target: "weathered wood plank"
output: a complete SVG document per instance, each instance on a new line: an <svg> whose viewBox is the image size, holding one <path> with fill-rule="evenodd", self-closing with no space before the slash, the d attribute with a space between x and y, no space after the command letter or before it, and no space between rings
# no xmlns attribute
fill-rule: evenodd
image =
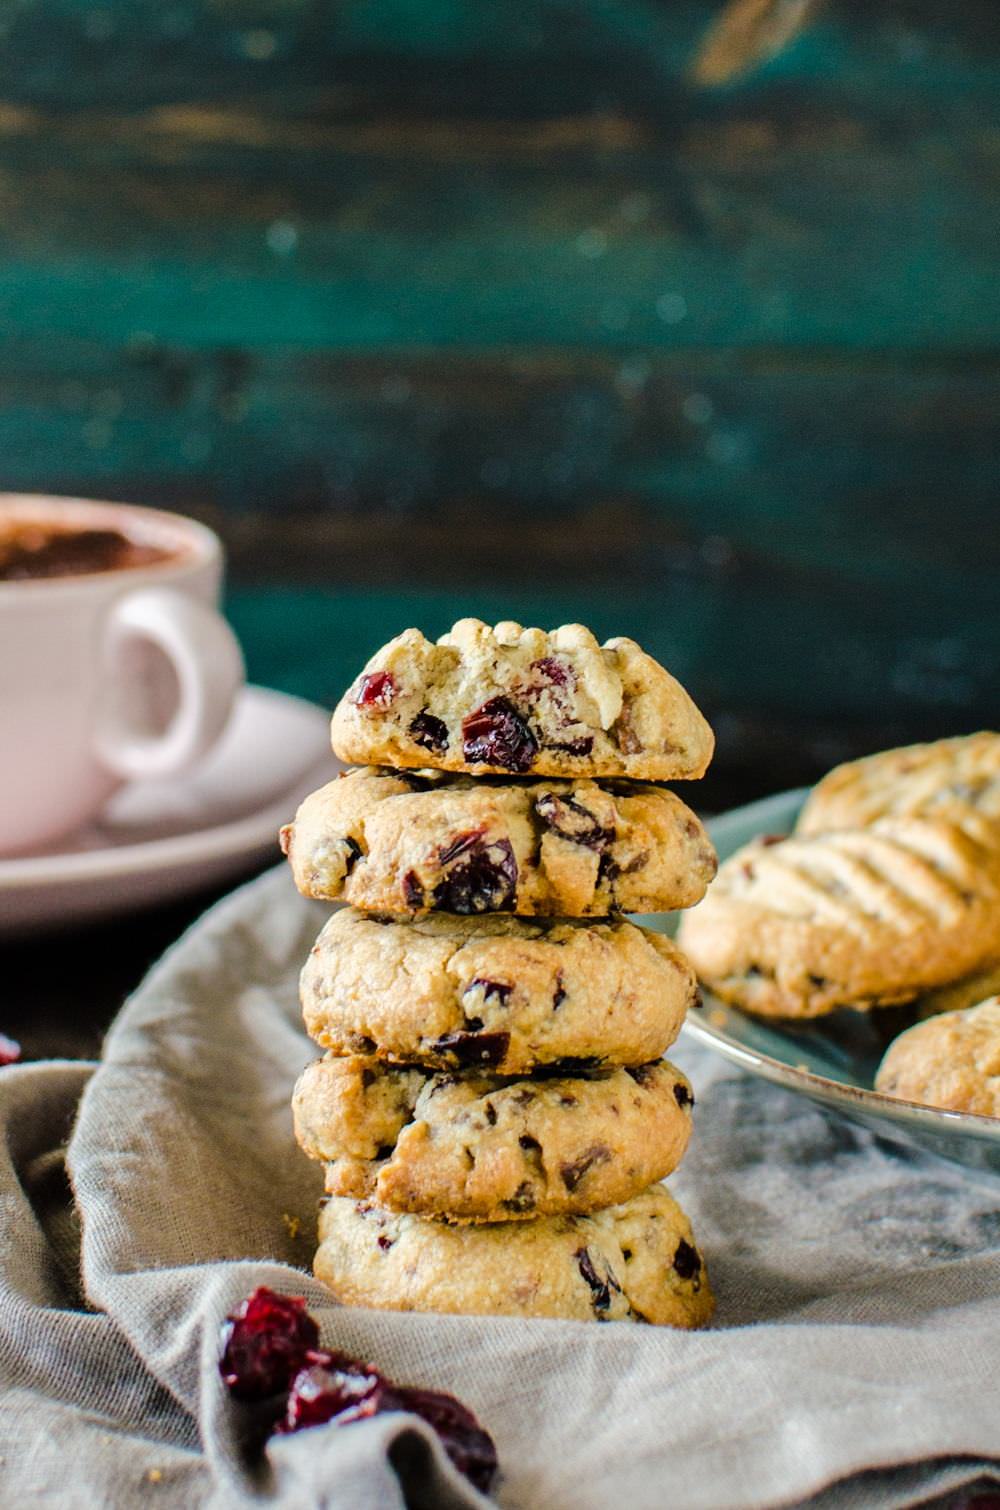
<svg viewBox="0 0 1000 1510"><path fill-rule="evenodd" d="M996 631L1000 174L1000 9L993 0L830 0L820 21L769 66L724 92L693 90L684 72L716 5L709 0L345 0L327 7L310 0L38 0L8 13L0 64L0 481L186 505L217 522L231 543L238 580L315 582L306 597L237 591L232 603L258 677L329 701L366 651L406 621L441 629L458 611L591 620L600 631L620 630L623 601L634 629L696 686L719 722L725 761L783 778L804 769L788 753L806 729L816 762L863 746L876 709L880 742L994 718L1000 687Z"/></svg>
<svg viewBox="0 0 1000 1510"><path fill-rule="evenodd" d="M788 558L858 579L912 584L933 565L936 581L953 589L1000 569L998 531L982 528L994 507L1000 439L997 422L998 359L904 362L897 357L769 351L725 356L687 351L626 358L559 352L346 356L288 351L190 350L140 340L117 351L63 339L57 355L47 343L8 342L8 363L0 373L0 451L6 483L201 501L242 513L315 516L301 549L287 548L285 570L307 576L328 513L446 518L463 513L473 530L466 576L476 571L475 535L491 536L493 514L546 519L563 530L567 518L618 502L626 507L627 534L646 520L655 534L670 520L696 555L707 537L729 542L714 549L750 560ZM578 534L570 545L542 551L539 569L549 573L561 549L590 579L608 580L623 554L616 543L588 559L597 537ZM646 569L660 570L661 554L654 550Z"/></svg>
<svg viewBox="0 0 1000 1510"><path fill-rule="evenodd" d="M0 313L10 333L101 334L113 343L145 329L165 341L343 347L560 344L615 349L791 343L919 350L996 341L1000 322L993 263L1000 232L1000 135L995 131L1000 23L996 9L967 1L943 19L928 2L886 6L872 19L845 3L762 74L721 95L690 90L682 68L712 6L662 7L637 1L532 7L528 26L513 3L495 10L456 1L441 18L427 5L341 5L326 26L312 6L292 3L266 26L260 6L192 7L178 37L164 33L160 9L44 1L17 14L0 61L0 165L7 260L0 277Z"/></svg>
<svg viewBox="0 0 1000 1510"><path fill-rule="evenodd" d="M13 482L183 504L218 526L230 543L237 581L311 581L319 590L308 600L274 599L285 628L258 627L251 639L271 650L288 638L287 662L266 663L267 678L326 699L350 670L342 659L397 616L436 623L448 612L515 613L549 622L578 616L612 633L627 595L629 622L699 687L716 713L745 720L754 709L791 710L819 728L866 725L874 705L907 730L966 722L1000 702L1000 667L995 604L1000 552L996 505L996 372L993 362L913 365L873 356L864 371L842 357L760 353L740 359L679 352L627 371L607 358L550 352L517 358L338 358L290 353L185 352L141 345L123 354L111 387L101 350L79 349L56 381L24 348L0 384L0 447ZM340 605L372 601L341 644ZM39 458L62 457L63 469L39 475ZM253 611L271 623L265 594Z"/></svg>
<svg viewBox="0 0 1000 1510"><path fill-rule="evenodd" d="M679 88L700 38L721 7L713 0L495 0L487 7L474 0L340 0L320 6L313 0L220 0L179 0L170 6L142 0L38 0L7 9L0 75L21 100L73 106L110 98L128 106L190 98L222 100L292 80L298 89L281 100L286 114L304 113L312 90L340 89L365 77L378 85L391 114L406 99L435 115L553 115L624 95L647 102L655 115L677 114ZM823 19L740 89L780 80L809 78L821 85L835 72L861 89L870 107L933 98L941 83L983 84L997 61L999 24L994 0L967 0L945 9L934 0L828 0Z"/></svg>
<svg viewBox="0 0 1000 1510"><path fill-rule="evenodd" d="M36 134L0 142L6 260L0 272L0 313L10 334L102 334L112 343L144 330L165 341L343 347L574 344L616 349L792 343L919 350L994 342L1000 330L994 259L1000 232L1000 139L955 132L942 153L907 142L810 149L773 140L742 159L724 146L733 128L692 133L665 155L648 147L615 153L605 163L511 162L497 153L486 168L403 153L373 157L346 150L213 149L185 140L174 156L84 147L76 137L56 164L45 123ZM704 134L722 138L706 152Z"/></svg>

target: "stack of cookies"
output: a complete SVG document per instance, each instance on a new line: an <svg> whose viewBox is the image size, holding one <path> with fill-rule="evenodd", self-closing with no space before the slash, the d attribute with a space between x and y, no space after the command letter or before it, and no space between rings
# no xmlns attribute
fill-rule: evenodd
<svg viewBox="0 0 1000 1510"><path fill-rule="evenodd" d="M678 1165L688 1143L693 1095L685 1076L660 1057L677 1035L697 989L690 966L670 939L626 921L623 913L668 911L698 902L716 871L715 853L697 817L659 781L702 776L712 753L712 732L682 687L630 639L599 643L580 625L544 632L465 619L435 644L409 629L375 655L333 714L333 748L357 767L307 798L281 839L304 895L348 902L325 926L301 975L306 1029L328 1053L305 1070L293 1096L296 1134L304 1151L325 1165L326 1187L314 1272L346 1303L399 1309L636 1321L690 1327L708 1320L713 1299L685 1213L658 1182Z"/></svg>

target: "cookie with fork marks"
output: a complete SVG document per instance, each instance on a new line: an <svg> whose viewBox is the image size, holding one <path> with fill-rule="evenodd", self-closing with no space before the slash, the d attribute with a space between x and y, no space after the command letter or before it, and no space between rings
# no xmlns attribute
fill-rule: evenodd
<svg viewBox="0 0 1000 1510"><path fill-rule="evenodd" d="M764 1017L810 1018L847 1006L863 1009L908 1001L927 989L975 971L995 954L1000 930L1000 853L953 824L917 818L881 819L866 828L802 837L756 839L725 861L705 901L684 916L677 940L701 979L721 999Z"/></svg>

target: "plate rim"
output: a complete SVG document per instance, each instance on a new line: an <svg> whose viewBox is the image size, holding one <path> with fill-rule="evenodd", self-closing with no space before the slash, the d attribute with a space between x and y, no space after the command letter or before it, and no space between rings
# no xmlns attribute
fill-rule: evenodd
<svg viewBox="0 0 1000 1510"><path fill-rule="evenodd" d="M705 987L704 994L702 1005L689 1011L682 1031L744 1069L780 1086L856 1112L862 1110L889 1121L914 1124L933 1132L962 1134L985 1143L1000 1143L1000 1119L980 1114L932 1107L846 1082L835 1080L743 1044L707 1019L713 1004L752 1022L750 1015L712 995ZM810 788L792 788L722 812L705 823L713 841L728 825L744 827L777 809L794 819Z"/></svg>

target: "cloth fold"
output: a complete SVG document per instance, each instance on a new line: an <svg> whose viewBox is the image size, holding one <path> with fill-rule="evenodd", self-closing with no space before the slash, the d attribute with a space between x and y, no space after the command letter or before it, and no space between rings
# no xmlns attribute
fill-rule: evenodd
<svg viewBox="0 0 1000 1510"><path fill-rule="evenodd" d="M1000 1183L892 1147L785 1092L743 1075L699 1045L683 1040L672 1054L698 1091L693 1146L670 1187L690 1212L720 1303L716 1326L698 1335L647 1327L396 1314L341 1308L308 1273L322 1174L295 1149L288 1103L295 1076L316 1051L300 1029L296 977L326 911L299 898L281 868L222 901L163 958L118 1017L99 1065L53 1064L9 1068L0 1074L0 1448L10 1502L127 1505L140 1497L176 1507L469 1507L486 1503L453 1468L427 1426L402 1414L272 1439L263 1455L246 1449L242 1408L227 1397L218 1374L219 1327L225 1315L259 1283L306 1297L326 1344L372 1360L399 1381L455 1392L496 1437L503 1475L496 1496L507 1507L725 1510L815 1502L818 1508L907 1506L993 1473L999 1478L1000 1404L994 1385L1000 1330ZM62 1152L75 1114L66 1157L76 1202L68 1199Z"/></svg>

